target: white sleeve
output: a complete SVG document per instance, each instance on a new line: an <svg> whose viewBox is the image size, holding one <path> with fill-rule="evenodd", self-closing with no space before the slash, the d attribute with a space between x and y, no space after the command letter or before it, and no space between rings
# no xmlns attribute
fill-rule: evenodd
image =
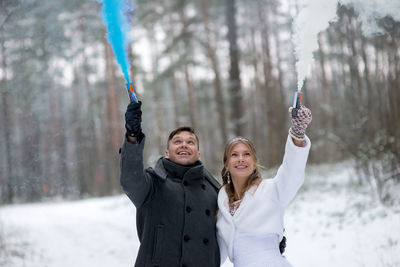
<svg viewBox="0 0 400 267"><path fill-rule="evenodd" d="M273 181L275 185L278 200L285 208L294 197L304 181L306 163L311 145L310 139L305 135L305 141L306 143L304 147L299 147L295 145L290 135L288 135L282 164L279 168L277 173Z"/></svg>

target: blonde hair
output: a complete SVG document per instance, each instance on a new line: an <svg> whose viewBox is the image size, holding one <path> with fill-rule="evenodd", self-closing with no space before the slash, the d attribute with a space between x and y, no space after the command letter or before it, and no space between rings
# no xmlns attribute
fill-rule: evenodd
<svg viewBox="0 0 400 267"><path fill-rule="evenodd" d="M228 177L229 171L228 166L228 162L231 156L231 153L235 145L240 144L240 143L246 145L249 149L252 157L255 163L256 167L252 173L248 178L244 188L244 192L237 192L239 196L239 199L241 199L246 191L254 185L259 184L262 179L259 169L258 161L255 148L251 141L243 137L236 137L228 142L225 147L223 158L223 163L224 165L221 174L223 183L222 186L226 185L225 189L229 200L229 204L232 204L236 200L235 197L235 189L233 183L231 182L228 183Z"/></svg>

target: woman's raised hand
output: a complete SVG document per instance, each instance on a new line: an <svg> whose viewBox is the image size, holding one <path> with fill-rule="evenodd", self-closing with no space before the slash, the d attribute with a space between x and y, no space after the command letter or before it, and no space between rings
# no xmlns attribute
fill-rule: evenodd
<svg viewBox="0 0 400 267"><path fill-rule="evenodd" d="M291 122L292 124L289 130L289 134L295 139L300 140L304 140L305 133L306 129L312 120L312 115L311 110L304 106L302 104L298 110L297 116L293 116L292 113L292 107L289 108L289 113L291 117Z"/></svg>

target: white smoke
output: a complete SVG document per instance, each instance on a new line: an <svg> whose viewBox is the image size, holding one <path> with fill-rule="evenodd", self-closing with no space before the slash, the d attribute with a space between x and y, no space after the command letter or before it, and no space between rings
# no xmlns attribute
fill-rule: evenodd
<svg viewBox="0 0 400 267"><path fill-rule="evenodd" d="M384 30L377 25L377 20L388 16L392 17L395 21L400 21L400 0L340 0L340 3L349 7L353 7L362 23L362 29L365 36L369 36L384 33Z"/></svg>
<svg viewBox="0 0 400 267"><path fill-rule="evenodd" d="M362 30L364 35L369 36L385 32L377 24L377 20L389 16L395 20L400 22L400 0L310 0L303 0L301 4L301 9L294 21L294 34L293 39L295 46L295 51L297 60L296 64L298 92L302 89L306 77L309 71L310 66L313 60L313 53L318 47L318 33L326 29L330 23L337 19L336 9L339 3L353 8L358 15L359 20L362 22Z"/></svg>
<svg viewBox="0 0 400 267"><path fill-rule="evenodd" d="M300 91L302 87L309 68L313 60L313 53L318 47L318 41L317 43L318 33L329 27L329 22L334 20L337 16L336 15L337 0L331 0L321 1L319 0L304 0L302 4L300 12L294 21L294 31L295 33L293 37L295 46L295 50L297 61L296 66L298 81L298 91Z"/></svg>

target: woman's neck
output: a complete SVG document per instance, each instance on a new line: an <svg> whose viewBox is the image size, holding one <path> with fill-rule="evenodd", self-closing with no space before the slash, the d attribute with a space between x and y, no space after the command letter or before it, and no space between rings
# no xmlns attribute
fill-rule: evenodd
<svg viewBox="0 0 400 267"><path fill-rule="evenodd" d="M232 178L232 182L234 187L234 200L241 200L246 192L245 190L250 188L246 188L247 186L248 179L238 179ZM257 178L252 184L257 186L261 183L262 179L261 178Z"/></svg>
<svg viewBox="0 0 400 267"><path fill-rule="evenodd" d="M233 178L232 177L232 182L234 186L234 196L235 200L238 200L242 198L245 192L244 193L245 186L247 179Z"/></svg>

